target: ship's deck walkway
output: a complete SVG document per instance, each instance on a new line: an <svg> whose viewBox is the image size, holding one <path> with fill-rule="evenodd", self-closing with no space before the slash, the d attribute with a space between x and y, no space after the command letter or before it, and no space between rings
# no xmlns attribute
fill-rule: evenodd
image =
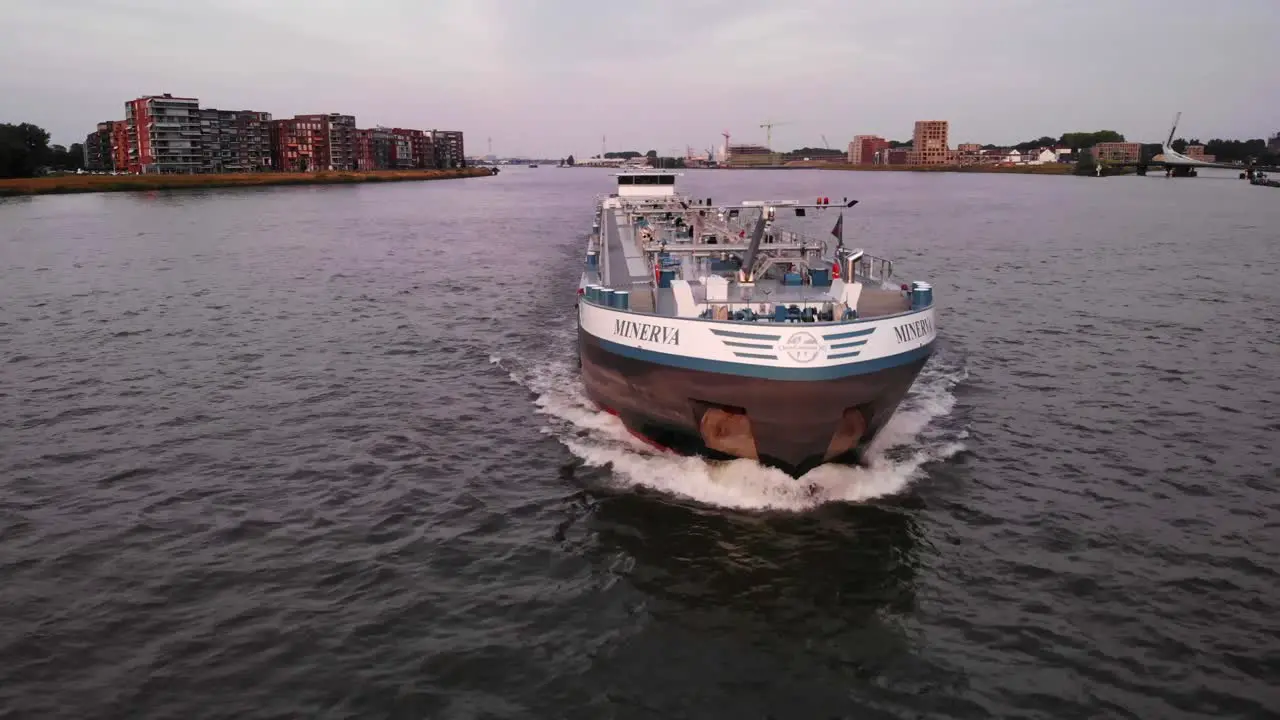
<svg viewBox="0 0 1280 720"><path fill-rule="evenodd" d="M621 210L606 209L603 214L602 232L608 284L615 289L626 290L630 293L630 310L651 313L655 311L652 288L652 276L642 252L632 236L634 231L628 224L619 222Z"/></svg>

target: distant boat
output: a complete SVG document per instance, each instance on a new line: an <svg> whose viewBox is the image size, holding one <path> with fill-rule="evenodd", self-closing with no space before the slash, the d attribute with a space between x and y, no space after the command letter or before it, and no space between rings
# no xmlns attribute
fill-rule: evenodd
<svg viewBox="0 0 1280 720"><path fill-rule="evenodd" d="M527 167L532 168L537 168L538 166L538 164L534 163L532 163Z"/></svg>

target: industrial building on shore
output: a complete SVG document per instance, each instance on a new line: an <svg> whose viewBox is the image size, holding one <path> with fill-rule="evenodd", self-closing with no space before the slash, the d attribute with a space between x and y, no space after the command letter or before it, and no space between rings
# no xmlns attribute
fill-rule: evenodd
<svg viewBox="0 0 1280 720"><path fill-rule="evenodd" d="M125 119L102 122L86 138L84 145L85 169L92 171L111 171L135 174L171 174L279 171L296 172L410 169L453 169L467 166L462 131L378 127L360 130L354 116L337 113L301 115L279 120L262 111L201 108L198 99L167 94L138 97L125 103Z"/></svg>

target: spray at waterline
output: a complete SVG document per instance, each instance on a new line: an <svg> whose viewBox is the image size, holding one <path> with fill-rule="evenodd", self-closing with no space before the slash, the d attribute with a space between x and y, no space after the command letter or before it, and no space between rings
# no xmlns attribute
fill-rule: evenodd
<svg viewBox="0 0 1280 720"><path fill-rule="evenodd" d="M659 451L635 438L615 416L599 411L583 392L574 359L566 358L527 365L494 357L490 360L506 369L512 379L535 394L536 410L549 420L544 430L588 466L611 467L611 483L621 487L644 487L710 505L735 508L803 511L828 502L858 502L901 492L915 479L922 465L950 458L963 449L964 433L939 429L938 422L950 414L955 406L954 386L964 378L964 369L941 363L927 369L867 454L867 467L823 465L798 479L750 460L714 461ZM557 347L572 347L572 328L553 330Z"/></svg>

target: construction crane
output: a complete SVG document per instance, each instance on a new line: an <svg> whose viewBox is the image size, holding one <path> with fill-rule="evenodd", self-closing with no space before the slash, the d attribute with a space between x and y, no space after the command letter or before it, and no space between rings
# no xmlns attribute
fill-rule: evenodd
<svg viewBox="0 0 1280 720"><path fill-rule="evenodd" d="M772 153L771 135L773 126L789 124L790 121L777 121L771 122L767 121L759 125L759 127L766 129L766 146Z"/></svg>
<svg viewBox="0 0 1280 720"><path fill-rule="evenodd" d="M831 149L828 141L824 134L822 134L821 137L823 142L826 149L829 150Z"/></svg>

